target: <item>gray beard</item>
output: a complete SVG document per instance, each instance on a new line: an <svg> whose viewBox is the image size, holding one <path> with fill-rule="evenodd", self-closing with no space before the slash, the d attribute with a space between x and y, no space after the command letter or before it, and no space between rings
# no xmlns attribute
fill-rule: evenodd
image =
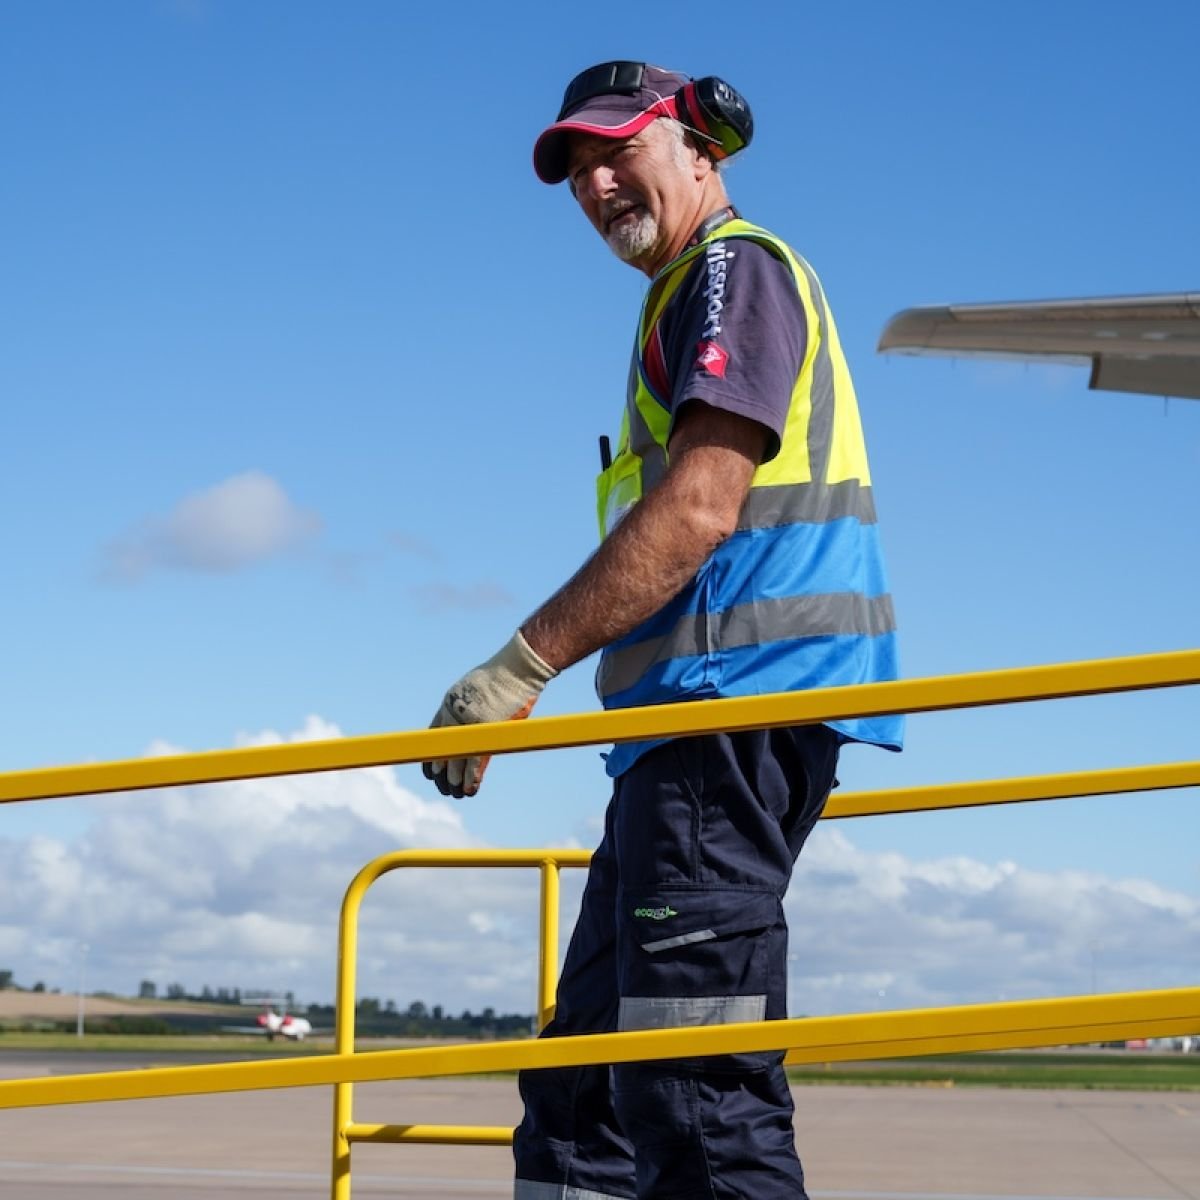
<svg viewBox="0 0 1200 1200"><path fill-rule="evenodd" d="M648 212L644 212L633 222L626 222L606 235L606 242L617 257L626 262L631 262L643 256L656 245L659 235L659 231L656 221Z"/></svg>

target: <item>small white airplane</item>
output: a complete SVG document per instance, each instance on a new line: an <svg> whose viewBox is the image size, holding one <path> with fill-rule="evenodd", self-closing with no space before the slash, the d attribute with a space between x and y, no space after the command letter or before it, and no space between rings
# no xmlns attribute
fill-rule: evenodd
<svg viewBox="0 0 1200 1200"><path fill-rule="evenodd" d="M281 1014L269 1010L257 1017L257 1023L270 1041L277 1035L299 1041L313 1032L311 1024L306 1018L294 1016L285 1012Z"/></svg>
<svg viewBox="0 0 1200 1200"><path fill-rule="evenodd" d="M1045 361L1091 366L1090 389L1200 399L1200 291L1112 298L1090 297L1066 300L960 304L907 309L891 317L877 345L880 352Z"/></svg>
<svg viewBox="0 0 1200 1200"><path fill-rule="evenodd" d="M268 1008L256 1018L256 1024L252 1026L222 1026L222 1032L264 1034L270 1042L277 1036L299 1041L313 1033L313 1027L306 1018L292 1015L286 1012L278 1013L272 1008Z"/></svg>

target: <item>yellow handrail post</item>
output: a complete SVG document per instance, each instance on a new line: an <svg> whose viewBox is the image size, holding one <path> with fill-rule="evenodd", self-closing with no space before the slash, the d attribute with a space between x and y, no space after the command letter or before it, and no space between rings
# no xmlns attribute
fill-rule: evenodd
<svg viewBox="0 0 1200 1200"><path fill-rule="evenodd" d="M544 1029L553 1017L556 1003L560 906L560 880L558 862L548 857L540 865L541 879L538 1032Z"/></svg>
<svg viewBox="0 0 1200 1200"><path fill-rule="evenodd" d="M590 851L574 850L413 850L392 852L375 859L360 870L346 891L340 914L336 992L335 1053L339 1056L355 1055L355 1028L358 916L366 890L384 874L401 867L458 867L462 868L537 867L540 872L540 958L538 988L539 1028L552 1017L557 983L559 914L559 873L561 866L586 867L591 859ZM492 1145L509 1145L512 1130L489 1127L361 1124L353 1121L353 1083L343 1078L334 1084L331 1200L351 1200L351 1155L354 1142L414 1142Z"/></svg>
<svg viewBox="0 0 1200 1200"><path fill-rule="evenodd" d="M347 889L340 912L335 1007L335 1054L354 1054L355 1044L357 949L358 917L362 899L368 887L382 872L381 863L386 860L377 859L361 869ZM350 1200L350 1159L351 1149L347 1131L352 1121L353 1083L342 1079L334 1085L333 1138L331 1186L331 1200Z"/></svg>
<svg viewBox="0 0 1200 1200"><path fill-rule="evenodd" d="M335 1084L331 1186L331 1200L350 1200L350 1144L344 1131L351 1121L352 1083L343 1081Z"/></svg>

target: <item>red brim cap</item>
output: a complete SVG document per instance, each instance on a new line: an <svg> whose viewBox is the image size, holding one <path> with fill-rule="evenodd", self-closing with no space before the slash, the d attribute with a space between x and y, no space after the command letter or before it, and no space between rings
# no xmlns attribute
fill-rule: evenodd
<svg viewBox="0 0 1200 1200"><path fill-rule="evenodd" d="M558 184L567 178L569 155L569 135L573 132L616 139L631 138L659 117L678 117L674 96L654 96L647 107L645 93L633 96L609 95L595 97L564 119L556 122L543 131L535 144L533 157L535 173L546 184Z"/></svg>

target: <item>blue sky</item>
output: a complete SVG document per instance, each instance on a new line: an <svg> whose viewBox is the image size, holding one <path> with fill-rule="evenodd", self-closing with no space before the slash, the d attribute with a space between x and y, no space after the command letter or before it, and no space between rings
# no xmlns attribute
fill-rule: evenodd
<svg viewBox="0 0 1200 1200"><path fill-rule="evenodd" d="M1188 648L1197 642L1200 403L1088 392L1083 370L877 357L873 346L888 316L910 304L1184 290L1199 287L1192 83L1200 15L1189 2L1144 4L1135 23L1117 4L742 6L710 23L684 4L655 4L615 22L553 4L465 5L413 14L406 5L132 0L117 6L49 2L0 6L0 151L4 159L0 474L4 706L0 769L138 756L159 743L199 750L265 737L423 727L448 684L500 644L593 546L596 435L615 432L642 277L612 259L563 191L537 183L530 147L575 71L612 56L727 77L754 106L757 140L727 176L742 212L786 237L821 273L856 375L909 676ZM479 798L446 809L413 767L391 772L339 842L337 788L218 791L7 806L0 814L0 849L33 875L0 913L0 959L22 978L71 976L72 939L87 935L99 983L125 991L146 973L235 986L252 970L317 998L332 991L326 920L297 907L304 880L278 861L278 887L235 902L218 828L271 854L328 844L328 908L360 862L399 843L592 844L607 795L597 754L593 749L497 761ZM935 879L948 907L988 895L996 938L1034 936L996 890L1018 876L1052 908L1073 895L1093 914L1059 929L1056 957L1109 960L1113 979L1194 982L1177 964L1200 949L1200 821L1195 791L841 824L813 854L908 881L878 895L873 921ZM852 789L1195 758L1200 698L1182 691L913 719L904 756L848 750L841 778ZM937 985L904 969L825 964L826 991L804 1003L852 1006L880 990L915 999L967 999L980 991L964 961L951 955ZM158 847L188 856L198 885L136 938L103 901L137 878L162 900L161 866L115 865L123 837ZM469 987L438 970L402 980L382 950L372 985L398 997L520 1004L533 963L524 975L482 971ZM243 956L187 950L182 929L294 924L295 947L276 961L248 934ZM483 897L446 925L521 948L526 926ZM594 707L586 665L551 685L538 715ZM1033 950L1011 966L1010 995L1073 989L1069 978L1036 973ZM1095 900L1148 889L1160 898L1134 911ZM863 947L852 895L839 945ZM1128 947L1160 943L1167 966L1149 969ZM799 889L792 924L812 916Z"/></svg>

